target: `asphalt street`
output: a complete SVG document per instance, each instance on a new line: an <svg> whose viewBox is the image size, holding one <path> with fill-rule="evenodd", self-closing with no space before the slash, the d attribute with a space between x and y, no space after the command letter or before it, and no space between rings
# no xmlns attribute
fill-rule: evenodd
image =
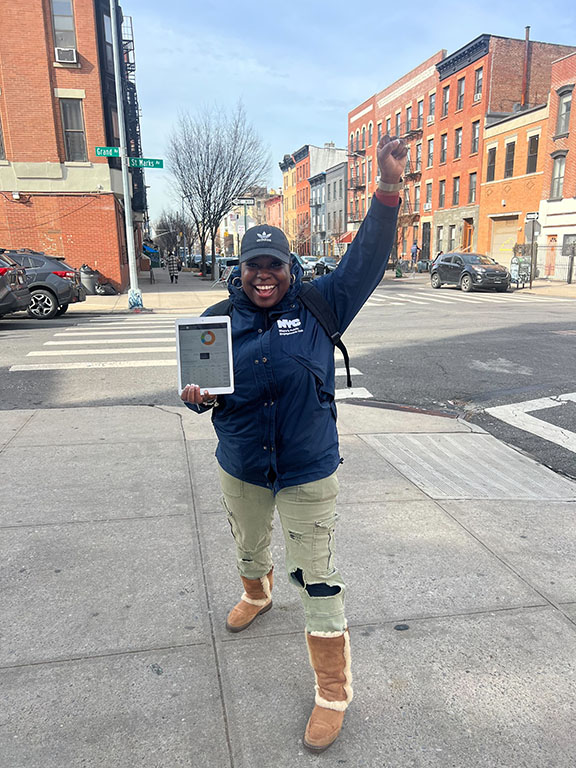
<svg viewBox="0 0 576 768"><path fill-rule="evenodd" d="M576 332L576 303L570 298L539 297L518 291L502 295L486 292L465 295L453 288L432 289L425 278L395 280L387 276L344 336L355 368L353 396L368 407L387 402L427 410L460 413L501 439L524 450L556 470L576 476L576 459L570 435L576 440L576 402L561 397L576 391L576 361L573 351ZM173 329L174 315L97 315L80 312L47 322L32 321L24 315L0 319L0 380L2 409L42 408L142 404L177 405L175 354ZM505 412L492 411L502 406L530 403L539 400L538 410L528 414L521 430ZM337 378L338 398L347 398L341 361ZM539 434L542 422L550 432Z"/></svg>

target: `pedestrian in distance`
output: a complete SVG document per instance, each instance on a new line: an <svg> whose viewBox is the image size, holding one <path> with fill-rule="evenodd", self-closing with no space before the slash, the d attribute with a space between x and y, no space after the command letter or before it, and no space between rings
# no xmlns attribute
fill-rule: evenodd
<svg viewBox="0 0 576 768"><path fill-rule="evenodd" d="M416 241L415 240L411 248L411 258L413 265L418 261L418 255L421 251L420 247L418 246Z"/></svg>
<svg viewBox="0 0 576 768"><path fill-rule="evenodd" d="M236 563L245 592L227 616L227 630L240 633L272 608L273 564L270 547L274 512L277 508L285 539L288 579L299 591L305 614L305 636L316 683L315 703L304 733L304 745L313 752L321 752L336 740L353 694L349 632L344 610L345 582L335 562L334 537L340 459L336 421L334 345L315 314L298 297L302 287L302 268L292 259L287 238L276 226L260 225L249 229L241 242L240 265L229 285L235 388L233 394L213 396L193 383L185 387L180 396L189 408L199 413L210 411L219 441L216 454L224 505L236 544ZM383 136L378 143L377 156L380 174L377 190L360 229L336 270L315 279L312 283L332 309L342 334L383 278L395 237L401 182L407 152L403 140Z"/></svg>
<svg viewBox="0 0 576 768"><path fill-rule="evenodd" d="M171 283L178 283L179 264L180 260L178 255L174 251L170 251L167 257L166 262Z"/></svg>

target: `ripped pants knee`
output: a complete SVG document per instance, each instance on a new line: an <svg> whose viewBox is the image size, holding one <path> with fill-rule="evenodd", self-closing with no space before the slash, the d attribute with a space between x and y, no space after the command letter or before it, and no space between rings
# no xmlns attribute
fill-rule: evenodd
<svg viewBox="0 0 576 768"><path fill-rule="evenodd" d="M306 568L295 567L289 570L289 577L292 584L298 588L306 616L306 629L310 632L334 632L343 631L347 626L344 612L345 594L345 586L338 572L334 571L324 577L308 573Z"/></svg>

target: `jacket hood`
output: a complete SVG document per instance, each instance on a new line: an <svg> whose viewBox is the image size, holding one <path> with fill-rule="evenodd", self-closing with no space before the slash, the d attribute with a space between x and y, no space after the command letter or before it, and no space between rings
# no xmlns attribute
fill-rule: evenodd
<svg viewBox="0 0 576 768"><path fill-rule="evenodd" d="M233 306L251 308L255 310L261 309L252 302L244 292L241 283L241 275L240 266L236 266L230 275L228 282L228 287L229 293ZM280 302L267 310L282 309L292 303L300 291L302 283L303 270L294 257L292 257L291 264L291 268L292 282L287 292Z"/></svg>

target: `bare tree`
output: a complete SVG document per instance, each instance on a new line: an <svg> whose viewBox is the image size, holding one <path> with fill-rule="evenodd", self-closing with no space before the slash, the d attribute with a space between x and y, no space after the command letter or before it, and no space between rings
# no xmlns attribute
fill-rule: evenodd
<svg viewBox="0 0 576 768"><path fill-rule="evenodd" d="M178 194L185 200L196 229L201 248L203 269L205 265L207 241L211 242L212 273L215 274L216 241L218 229L224 217L232 208L235 199L244 195L250 188L263 183L270 166L269 154L255 130L247 121L243 106L239 103L234 111L229 114L216 107L207 108L195 116L185 113L181 115L169 139L168 158Z"/></svg>
<svg viewBox="0 0 576 768"><path fill-rule="evenodd" d="M185 235L187 241L191 246L194 241L196 235L194 225L188 220L184 219L181 212L169 211L163 210L160 215L154 226L156 233L156 242L161 250L166 251L176 251L179 245L183 244L183 235Z"/></svg>

